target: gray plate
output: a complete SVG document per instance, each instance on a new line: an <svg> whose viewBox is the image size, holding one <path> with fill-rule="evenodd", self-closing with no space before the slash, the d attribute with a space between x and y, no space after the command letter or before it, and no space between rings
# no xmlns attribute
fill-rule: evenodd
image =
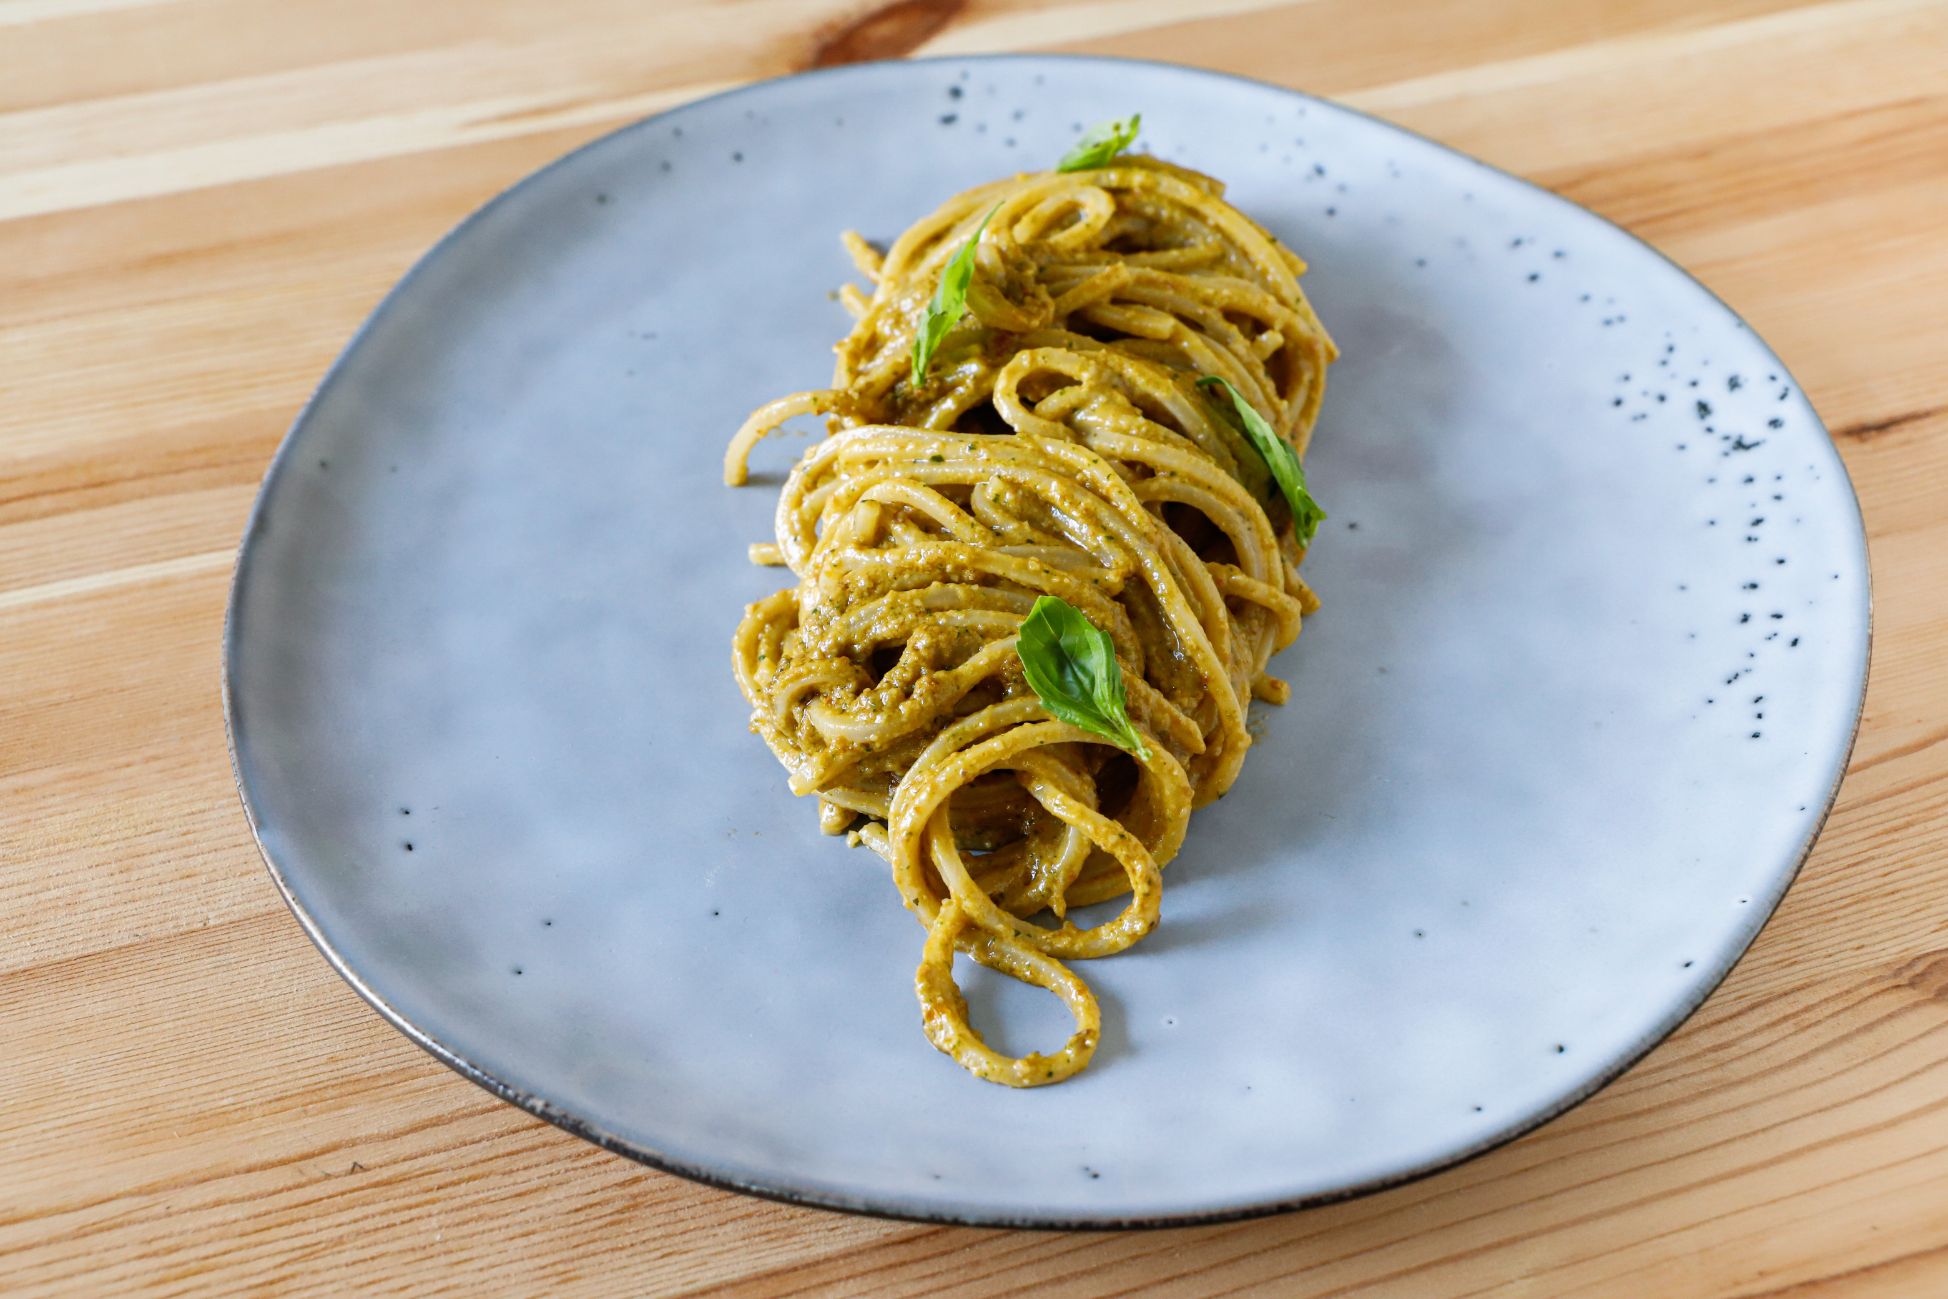
<svg viewBox="0 0 1948 1299"><path fill-rule="evenodd" d="M335 366L276 456L243 546L228 627L227 709L244 803L279 887L332 964L402 1032L495 1093L610 1148L711 1182L817 1204L941 1220L1047 1225L1190 1221L1312 1202L1398 1182L1496 1144L1586 1097L1673 1028L1727 972L1784 892L1829 807L1859 715L1869 630L1868 568L1856 501L1820 422L1778 360L1724 305L1649 248L1576 206L1393 127L1285 90L1166 65L1037 56L859 66L767 83L693 104L613 134L515 186L444 240L382 305ZM1152 941L1084 971L1105 1002L1105 1043L1085 1076L1032 1094L976 1083L922 1039L910 980L922 939L874 856L822 837L745 721L727 650L742 605L777 584L743 556L769 529L777 481L803 441L768 443L752 489L719 487L721 445L752 404L823 380L847 320L827 292L850 275L837 232L890 236L959 188L1058 158L1083 124L1141 109L1147 148L1229 179L1234 201L1313 261L1305 285L1343 347L1308 467L1331 516L1306 567L1326 606L1276 666L1295 682L1229 797L1196 817ZM977 1018L1016 1050L1060 1042L1067 1021L1044 995L970 977Z"/></svg>

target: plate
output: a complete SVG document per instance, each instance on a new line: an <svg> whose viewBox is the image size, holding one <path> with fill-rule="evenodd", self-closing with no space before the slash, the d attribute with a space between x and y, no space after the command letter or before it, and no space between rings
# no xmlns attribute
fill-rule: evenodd
<svg viewBox="0 0 1948 1299"><path fill-rule="evenodd" d="M1780 362L1730 310L1652 249L1568 202L1382 122L1279 88L1166 65L1036 55L856 66L761 84L682 107L605 137L513 187L442 241L384 302L335 365L275 457L243 545L227 630L226 696L236 771L254 831L294 914L342 975L411 1039L492 1092L615 1151L713 1183L806 1203L932 1220L1049 1226L1189 1222L1301 1205L1400 1182L1505 1141L1592 1093L1674 1028L1725 975L1784 893L1829 809L1859 715L1869 629L1868 573L1858 505L1820 421ZM1226 800L1198 814L1166 881L1163 927L1136 951L1086 969L1104 1004L1104 1045L1078 1080L1025 1094L976 1082L924 1041L910 981L923 939L874 856L825 837L755 736L729 670L729 639L744 604L778 585L745 559L804 440L767 443L753 488L719 486L722 445L751 405L824 380L847 320L831 291L851 274L839 231L888 237L962 187L1059 158L1082 124L1142 110L1147 148L1229 180L1233 201L1310 259L1306 289L1342 346L1308 468L1330 515L1306 568L1326 604L1276 666L1294 682ZM1052 998L971 978L975 1017L1014 1050L1060 1043L1069 1028Z"/></svg>

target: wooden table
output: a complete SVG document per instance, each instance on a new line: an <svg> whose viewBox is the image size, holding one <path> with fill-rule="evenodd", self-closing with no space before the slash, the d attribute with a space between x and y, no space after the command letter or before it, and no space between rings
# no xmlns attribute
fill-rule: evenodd
<svg viewBox="0 0 1948 1299"><path fill-rule="evenodd" d="M1924 1295L1948 1293L1948 174L1948 5L1939 0L1474 0L1209 0L900 0L665 0L0 0L0 1291L620 1293L1102 1293L1141 1289L1284 1294ZM1615 1086L1525 1140L1424 1182L1335 1207L1217 1228L1128 1235L1012 1233L923 1227L793 1209L704 1188L623 1162L499 1103L434 1063L373 1015L311 949L265 877L233 792L218 701L218 640L233 550L262 470L298 406L359 319L435 236L501 187L594 134L726 84L854 58L1053 47L1169 58L1283 81L1392 118L1567 194L1653 240L1725 297L1786 357L1836 436L1866 508L1879 601L1867 720L1830 826L1774 923L1705 1010Z"/></svg>

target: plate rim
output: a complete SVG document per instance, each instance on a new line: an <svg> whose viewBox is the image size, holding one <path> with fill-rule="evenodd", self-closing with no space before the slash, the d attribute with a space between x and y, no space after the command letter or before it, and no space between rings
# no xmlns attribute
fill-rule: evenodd
<svg viewBox="0 0 1948 1299"><path fill-rule="evenodd" d="M503 1101L613 1154L699 1183L788 1205L924 1224L1057 1231L1092 1231L1187 1227L1237 1222L1345 1201L1422 1180L1510 1144L1572 1110L1620 1078L1677 1031L1714 995L1772 920L1823 833L1846 776L1861 728L1872 665L1874 606L1871 554L1857 490L1823 417L1785 363L1740 312L1674 259L1621 224L1536 182L1357 107L1265 79L1159 59L1051 52L1024 51L941 55L847 63L750 81L684 101L602 133L505 186L436 239L382 296L338 351L278 443L247 514L228 588L220 650L221 705L232 777L254 845L286 906L331 969L392 1027L439 1062ZM1371 126L1409 138L1591 218L1661 261L1734 319L1802 394L1822 436L1819 443L1845 487L1862 581L1862 636L1860 672L1847 738L1818 815L1748 934L1721 951L1719 969L1588 1081L1479 1141L1394 1173L1328 1190L1219 1209L1145 1215L971 1212L899 1205L897 1196L848 1195L811 1185L751 1180L679 1158L619 1136L592 1120L507 1082L416 1025L350 966L297 897L284 870L266 844L241 764L235 684L239 596L272 489L304 430L366 337L441 255L501 206L592 150L689 111L784 83L837 78L897 68L995 63L1106 65L1145 69L1267 90L1361 118Z"/></svg>

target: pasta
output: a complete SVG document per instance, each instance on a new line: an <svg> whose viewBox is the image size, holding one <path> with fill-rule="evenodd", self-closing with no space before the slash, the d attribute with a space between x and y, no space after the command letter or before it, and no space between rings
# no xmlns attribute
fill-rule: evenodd
<svg viewBox="0 0 1948 1299"><path fill-rule="evenodd" d="M1101 1036L1097 1001L1070 963L1122 952L1157 927L1162 870L1183 843L1191 810L1225 794L1246 758L1248 701L1284 702L1287 687L1265 669L1318 603L1297 572L1305 547L1298 519L1244 420L1198 381L1215 375L1294 453L1304 454L1336 350L1298 286L1304 263L1226 201L1216 180L1152 158L1123 156L1087 170L1022 174L960 193L879 252L854 233L844 239L872 291L841 294L857 323L841 344L832 387L775 399L751 414L726 451L725 482L744 484L752 447L796 416L824 416L829 430L793 467L776 506L776 542L753 546L754 561L790 568L795 584L751 605L734 637L733 664L756 730L785 767L793 793L816 796L821 827L877 851L927 935L915 982L928 1038L978 1078L1019 1087L1058 1082L1085 1067ZM1040 596L1062 600L1110 641L1138 743L1125 746L1059 716L1027 684L1016 635ZM992 1049L971 1025L952 970L956 953L1051 992L1067 1006L1076 1030L1058 1051L1011 1057ZM914 349L971 239L964 309L927 359ZM1121 899L1114 917L1078 927L1076 908Z"/></svg>

